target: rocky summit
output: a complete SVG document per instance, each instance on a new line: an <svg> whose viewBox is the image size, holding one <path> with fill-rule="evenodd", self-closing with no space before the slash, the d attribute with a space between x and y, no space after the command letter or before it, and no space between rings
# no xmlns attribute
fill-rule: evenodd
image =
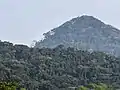
<svg viewBox="0 0 120 90"><path fill-rule="evenodd" d="M83 16L74 18L69 21L66 22L60 26L49 31L49 32L42 34L44 35L44 39L36 43L35 47L40 48L44 47L53 48L59 45L64 45L66 47L73 47L79 49L91 51L100 51L108 53L116 56L120 55L120 30L110 25L108 25L104 23L98 19L97 19L92 16L89 16L85 15Z"/></svg>

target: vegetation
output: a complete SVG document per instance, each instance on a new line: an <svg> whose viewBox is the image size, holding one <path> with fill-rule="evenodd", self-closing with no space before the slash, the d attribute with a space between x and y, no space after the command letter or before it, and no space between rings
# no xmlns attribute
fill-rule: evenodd
<svg viewBox="0 0 120 90"><path fill-rule="evenodd" d="M119 88L120 78L120 59L116 57L112 56L109 55L102 52L90 52L86 51L76 50L73 48L64 48L64 46L60 45L57 47L52 49L48 48L44 48L40 49L36 48L29 48L28 46L22 45L13 45L12 43L6 42L2 42L1 40L0 45L0 81L15 81L19 82L20 86L25 88L28 90L66 90L66 88L73 87L78 87L81 85L85 86L89 84L90 83L104 83L108 85L112 85L116 88ZM100 88L102 87L100 86L96 86ZM85 87L80 87L83 88Z"/></svg>
<svg viewBox="0 0 120 90"><path fill-rule="evenodd" d="M0 90L19 90L17 89L22 90L27 90L24 88L20 88L18 84L19 83L13 82L0 82Z"/></svg>
<svg viewBox="0 0 120 90"><path fill-rule="evenodd" d="M86 86L81 86L75 89L80 90L114 90L114 88L106 85L107 84L100 83L98 84L90 84Z"/></svg>

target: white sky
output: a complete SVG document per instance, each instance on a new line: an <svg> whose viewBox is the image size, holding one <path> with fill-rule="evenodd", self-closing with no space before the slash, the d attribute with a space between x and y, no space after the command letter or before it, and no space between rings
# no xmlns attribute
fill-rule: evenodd
<svg viewBox="0 0 120 90"><path fill-rule="evenodd" d="M5 40L10 41L14 43L22 43L30 45L33 40L40 40L42 36L43 33L48 31L60 25L66 21L71 19L74 17L83 15L88 14L86 15L94 16L100 19L105 22L105 23L110 24L120 29L120 0L0 0L0 40Z"/></svg>

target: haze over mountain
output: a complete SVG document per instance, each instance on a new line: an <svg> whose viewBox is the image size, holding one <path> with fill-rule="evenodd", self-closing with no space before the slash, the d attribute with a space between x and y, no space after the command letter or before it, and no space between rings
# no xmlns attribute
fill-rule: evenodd
<svg viewBox="0 0 120 90"><path fill-rule="evenodd" d="M36 43L35 47L41 48L44 47L53 48L57 46L62 44L63 45L66 47L73 47L78 49L87 50L91 50L100 51L112 54L118 56L120 53L120 30L110 25L108 25L98 19L97 19L92 16L82 15L84 16L74 18L71 20L66 22L60 26L56 28L55 28L48 32L43 34L44 35L44 39Z"/></svg>

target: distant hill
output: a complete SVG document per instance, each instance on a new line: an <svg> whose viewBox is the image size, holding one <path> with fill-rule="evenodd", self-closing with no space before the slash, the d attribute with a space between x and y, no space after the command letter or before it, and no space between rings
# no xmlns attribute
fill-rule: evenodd
<svg viewBox="0 0 120 90"><path fill-rule="evenodd" d="M44 36L44 40L42 40L36 43L35 47L40 48L44 47L53 48L57 46L62 44L63 45L66 47L73 47L79 49L85 50L100 51L112 54L117 56L120 55L120 30L117 29L110 25L108 25L97 19L92 16L89 16L85 15L83 16L74 18L71 20L66 22L60 26L56 28L55 28L48 32L43 34Z"/></svg>

